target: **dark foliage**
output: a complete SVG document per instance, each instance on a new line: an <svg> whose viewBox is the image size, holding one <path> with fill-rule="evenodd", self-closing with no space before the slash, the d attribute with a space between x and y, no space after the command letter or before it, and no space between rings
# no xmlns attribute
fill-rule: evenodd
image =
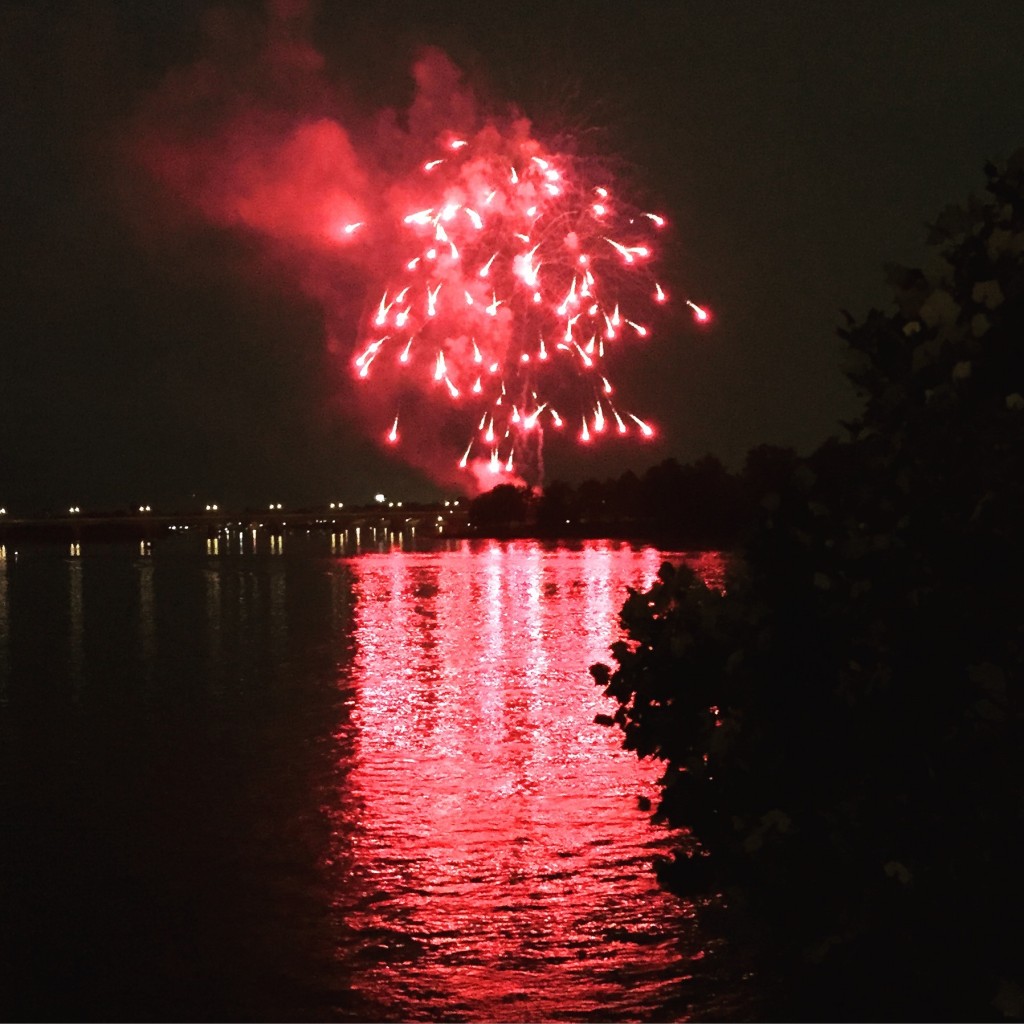
<svg viewBox="0 0 1024 1024"><path fill-rule="evenodd" d="M601 481L589 479L576 486L560 481L551 482L539 496L508 485L499 486L475 499L470 507L471 519L478 530L501 530L529 524L529 532L548 537L583 536L648 536L665 538L688 547L719 548L733 547L742 533L750 528L762 500L796 458L794 451L766 445L753 450L741 475L731 474L716 456L708 455L685 466L670 458L648 469L641 478L629 470L616 479Z"/></svg>
<svg viewBox="0 0 1024 1024"><path fill-rule="evenodd" d="M531 501L531 494L529 488L503 484L474 498L470 503L469 510L470 519L475 524L486 529L497 527L510 527L523 524L527 518Z"/></svg>
<svg viewBox="0 0 1024 1024"><path fill-rule="evenodd" d="M685 894L723 894L710 905L738 949L757 958L765 978L780 978L779 998L764 1013L823 1019L968 1019L1024 1016L1024 846L1024 575L1024 151L1003 167L987 167L987 197L941 215L929 238L940 259L936 273L892 268L896 310L872 313L839 331L849 354L848 375L865 399L863 416L806 460L755 449L743 476L762 496L759 521L746 538L725 594L709 592L684 570L666 566L650 592L631 593L621 613L628 639L612 648L616 667L594 666L594 677L618 703L613 717L627 747L666 762L658 817L691 830L695 842L662 869L666 883Z"/></svg>

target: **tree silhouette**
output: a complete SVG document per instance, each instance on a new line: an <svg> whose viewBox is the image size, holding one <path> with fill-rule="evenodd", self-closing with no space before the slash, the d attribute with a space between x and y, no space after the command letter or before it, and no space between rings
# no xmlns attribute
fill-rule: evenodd
<svg viewBox="0 0 1024 1024"><path fill-rule="evenodd" d="M613 647L615 670L595 665L594 677L618 703L612 718L629 748L665 761L658 816L693 833L662 873L666 883L687 894L725 894L707 905L737 942L796 995L771 1011L801 1017L922 1019L1024 1016L1024 876L1024 800L1024 590L1024 151L1000 167L988 166L987 197L943 212L929 236L939 263L935 272L890 267L895 309L846 320L848 375L864 399L863 415L807 459L752 451L745 474L749 494L761 490L760 515L724 594L707 591L688 572L667 566L650 592L630 594L621 614L629 638Z"/></svg>
<svg viewBox="0 0 1024 1024"><path fill-rule="evenodd" d="M469 518L474 525L485 528L499 527L504 528L524 524L527 519L531 496L529 487L519 487L509 484L501 484L471 500L469 507Z"/></svg>
<svg viewBox="0 0 1024 1024"><path fill-rule="evenodd" d="M578 515L575 491L569 484L563 481L554 481L546 486L538 502L537 525L543 533L556 535L560 534L577 519Z"/></svg>

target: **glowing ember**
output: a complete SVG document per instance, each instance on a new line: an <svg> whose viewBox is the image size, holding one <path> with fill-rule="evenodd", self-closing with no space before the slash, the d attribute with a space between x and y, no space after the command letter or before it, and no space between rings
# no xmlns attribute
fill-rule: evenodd
<svg viewBox="0 0 1024 1024"><path fill-rule="evenodd" d="M689 300L686 300L686 304L693 310L695 320L701 323L707 322L710 318L710 314L706 309L701 307Z"/></svg>

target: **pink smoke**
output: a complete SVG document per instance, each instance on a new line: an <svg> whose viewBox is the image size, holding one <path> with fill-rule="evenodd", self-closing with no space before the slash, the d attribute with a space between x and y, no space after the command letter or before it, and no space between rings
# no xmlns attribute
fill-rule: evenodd
<svg viewBox="0 0 1024 1024"><path fill-rule="evenodd" d="M364 430L369 406L377 413L380 398L348 384L351 356L368 298L376 288L394 246L397 211L407 207L408 193L399 169L415 167L419 152L445 130L472 130L478 123L477 103L458 70L440 50L425 48L410 69L416 92L407 111L381 110L369 116L347 110L325 71L323 58L306 37L307 7L301 0L276 0L262 22L219 10L205 17L203 54L195 63L170 72L137 112L131 125L129 156L155 185L159 214L136 220L166 223L170 209L190 219L242 234L251 247L253 275L314 300L323 313L325 342L338 360L339 374L328 386L339 388L342 413ZM400 456L441 483L474 486L453 470L434 430L416 431L410 417L412 442L401 449Z"/></svg>
<svg viewBox="0 0 1024 1024"><path fill-rule="evenodd" d="M629 410L617 411L612 387L595 363L627 327L644 339L649 330L623 312L594 275L604 264L644 264L651 252L639 231L665 222L656 214L627 214L622 220L626 234L613 239L607 188L572 181L573 158L552 154L532 138L529 122L512 111L485 116L459 71L439 49L424 49L410 68L414 88L407 109L370 112L349 107L306 35L307 8L295 0L278 0L263 23L221 12L208 16L203 57L169 74L136 115L132 133L131 157L159 189L159 203L243 238L261 288L267 280L312 300L323 314L323 338L339 373L323 386L336 391L343 414L381 445L441 483L473 492L543 474L543 431L536 419L543 413L562 436L582 429L578 440L652 430ZM567 431L555 405L557 395L540 394L533 367L544 367L547 383L562 372L587 381L589 405ZM492 414L473 426L479 437L466 448L468 392L481 393L481 373L500 393L491 394ZM497 232L527 253L505 247L497 264L480 247ZM414 328L400 336L408 316L417 330L419 373L404 373ZM659 285L648 283L647 297L667 298ZM368 371L386 343L388 355ZM572 193L583 205L563 205ZM417 209L431 221L417 223Z"/></svg>

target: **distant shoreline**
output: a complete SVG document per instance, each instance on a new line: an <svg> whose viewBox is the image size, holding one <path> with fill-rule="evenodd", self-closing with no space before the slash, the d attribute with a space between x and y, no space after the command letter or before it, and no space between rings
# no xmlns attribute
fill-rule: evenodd
<svg viewBox="0 0 1024 1024"><path fill-rule="evenodd" d="M568 523L557 531L539 529L536 524L521 524L474 526L463 511L430 508L401 515L383 515L376 509L364 509L340 514L307 513L219 515L192 515L174 516L152 515L73 516L33 519L10 519L0 522L0 543L127 543L156 540L192 532L211 537L230 531L258 530L275 535L295 532L342 533L355 529L378 528L399 534L415 527L423 538L561 541L608 540L637 543L688 550L715 550L732 548L720 538L695 537L641 522L583 521Z"/></svg>

